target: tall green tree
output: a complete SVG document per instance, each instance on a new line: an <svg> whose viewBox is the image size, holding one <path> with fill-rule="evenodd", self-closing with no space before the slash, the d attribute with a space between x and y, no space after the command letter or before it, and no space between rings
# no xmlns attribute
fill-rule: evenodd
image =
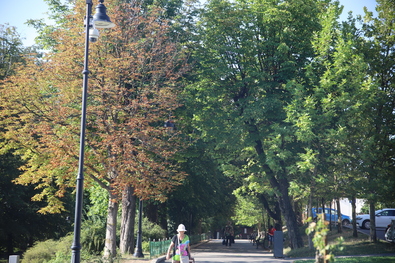
<svg viewBox="0 0 395 263"><path fill-rule="evenodd" d="M381 198L388 198L391 194L387 195L387 186L382 186L384 178L389 178L393 172L393 152L394 142L392 137L394 104L393 99L393 88L391 83L393 62L391 56L394 44L392 40L393 36L392 23L387 24L388 19L392 22L391 12L387 13L390 4L383 2L385 7L378 5L379 19L372 19L372 14L367 13L366 18L374 22L358 28L355 19L351 17L340 26L337 21L340 9L334 5L330 8L330 12L323 15L322 24L323 30L318 34L314 41L317 53L308 69L309 85L300 86L298 95L288 109L288 113L298 130L297 134L299 139L306 142L309 154L303 156L306 165L318 172L314 180L314 187L319 187L324 185L338 196L349 194L353 196L358 196L369 200L372 212L371 223L374 225L374 204ZM376 241L375 230L373 225L371 232L371 239ZM390 188L394 180L388 180L387 184Z"/></svg>
<svg viewBox="0 0 395 263"><path fill-rule="evenodd" d="M369 65L369 75L372 79L375 85L372 89L369 103L365 109L366 113L365 117L361 122L363 125L363 129L361 129L362 143L361 147L362 171L368 182L364 188L365 196L370 202L371 226L371 240L376 242L375 221L375 206L376 202L386 200L390 197L393 197L392 189L394 184L394 150L395 142L393 134L395 124L394 117L395 103L394 96L395 92L394 79L394 68L395 34L394 15L395 7L394 2L390 0L379 0L376 9L378 17L374 19L371 12L366 11L365 19L366 23L364 26L365 32L365 36L369 41L365 52ZM378 187L374 187L376 183L386 181Z"/></svg>
<svg viewBox="0 0 395 263"><path fill-rule="evenodd" d="M2 146L1 151L0 166L0 253L9 255L14 254L18 251L24 251L35 242L47 239L56 239L61 237L73 229L71 225L66 219L68 214L45 215L36 213L42 203L32 201L31 198L40 191L35 188L35 184L27 187L20 185L15 185L13 181L22 173L17 169L24 164L20 157L13 154L12 151L2 152L6 149ZM71 194L65 198L65 203L67 208L71 209L72 205Z"/></svg>
<svg viewBox="0 0 395 263"><path fill-rule="evenodd" d="M18 169L25 164L19 155L15 155L13 149L8 146L6 138L0 137L0 208L0 253L5 254L13 254L17 251L22 251L35 242L41 240L48 238L58 238L71 230L71 224L67 222L65 214L60 214L47 216L36 213L42 203L33 202L30 198L39 192L34 184L28 187L14 184L14 180L23 172ZM6 24L0 26L0 80L3 80L17 73L17 69L25 64L25 55L32 57L38 56L35 51L35 47L24 47L20 35L15 27ZM69 207L71 200L69 195L65 200L65 206ZM0 109L3 109L6 105L0 103ZM4 131L5 126L0 126L0 131Z"/></svg>
<svg viewBox="0 0 395 263"><path fill-rule="evenodd" d="M35 39L36 44L42 49L49 50L54 50L59 42L53 34L58 30L67 30L67 20L68 16L72 13L73 9L73 5L69 1L65 0L44 0L48 7L49 12L47 14L47 18L35 19L28 19L26 23L28 26L32 27L37 31L38 35ZM52 22L53 23L48 23L48 20Z"/></svg>
<svg viewBox="0 0 395 263"><path fill-rule="evenodd" d="M356 135L358 120L361 116L361 105L365 102L361 100L366 94L364 87L370 87L371 83L367 77L367 64L362 53L355 52L366 43L359 35L359 31L355 25L355 19L351 19L342 25L337 21L342 9L336 2L331 4L327 12L322 14L322 29L314 38L313 43L316 50L316 54L311 63L307 68L308 81L303 85L295 86L297 92L292 103L288 107L289 120L293 123L297 129L295 133L300 141L305 143L306 152L300 156L299 169L312 175L312 180L306 182L311 195L322 200L330 201L352 193L356 194L358 181L357 163L356 154L359 141Z"/></svg>
<svg viewBox="0 0 395 263"><path fill-rule="evenodd" d="M188 91L191 97L195 125L202 133L203 138L211 143L214 156L222 161L222 169L230 171L232 164L231 159L246 151L250 155L243 161L256 170L258 175L271 184L279 201L282 213L285 219L292 248L302 247L303 243L298 228L296 216L292 206L292 198L289 194L290 183L297 175L292 172L292 166L295 162L296 153L302 150L295 141L290 124L286 122L285 108L292 98L293 88L286 84L291 80L302 80L304 76L304 68L314 54L311 42L313 34L320 29L318 14L324 11L325 3L318 1L209 1L202 13L194 53L198 62L197 71L198 81L190 85Z"/></svg>
<svg viewBox="0 0 395 263"><path fill-rule="evenodd" d="M183 161L180 167L189 175L180 187L170 194L167 203L168 219L170 223L171 230L170 234L175 232L177 226L181 223L185 224L192 233L200 233L211 230L214 232L224 227L226 223L234 214L235 197L231 193L239 186L239 182L235 178L226 176L219 167L218 163L214 160L210 154L206 153L206 143L200 140L199 140L183 154Z"/></svg>
<svg viewBox="0 0 395 263"><path fill-rule="evenodd" d="M21 38L17 31L15 27L6 24L4 25L0 25L0 81L11 75L15 73L15 68L19 67L19 63L23 62L23 54L27 53L25 52L27 48L24 48Z"/></svg>

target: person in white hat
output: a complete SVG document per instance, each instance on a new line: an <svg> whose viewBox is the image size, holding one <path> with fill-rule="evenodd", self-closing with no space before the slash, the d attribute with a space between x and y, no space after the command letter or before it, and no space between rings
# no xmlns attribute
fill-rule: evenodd
<svg viewBox="0 0 395 263"><path fill-rule="evenodd" d="M184 225L180 224L177 229L178 234L173 237L170 245L167 252L166 258L167 260L171 258L173 258L172 259L172 263L189 263L189 259L191 258L190 241L188 235L185 234L186 230ZM173 248L173 253L172 257L171 256L170 252Z"/></svg>

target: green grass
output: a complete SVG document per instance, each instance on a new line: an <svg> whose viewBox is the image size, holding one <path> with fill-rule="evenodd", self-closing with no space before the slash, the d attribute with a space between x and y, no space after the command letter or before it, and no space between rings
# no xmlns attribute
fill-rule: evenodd
<svg viewBox="0 0 395 263"><path fill-rule="evenodd" d="M336 258L335 261L337 263L391 263L395 262L395 257L389 256L391 257L360 257L340 258ZM297 260L293 263L313 263L316 261L314 260Z"/></svg>
<svg viewBox="0 0 395 263"><path fill-rule="evenodd" d="M341 248L331 252L336 256L343 256L366 255L378 255L383 256L383 254L395 253L395 244L382 241L375 243L370 242L368 236L358 232L358 237L352 237L352 229L344 228L342 234L338 234L336 229L329 232L328 237L328 243L333 244L338 237L342 236L344 240ZM287 257L294 258L315 258L315 250L311 250L307 247L296 249L292 250L288 248L283 251ZM358 257L356 261L340 261L336 260L336 262L366 262L364 261L357 261L363 259ZM306 235L302 235L305 237L304 244L308 244ZM379 261L365 261L368 262L381 262ZM385 260L384 262L395 262L395 261L389 261ZM373 259L369 256L369 260ZM391 260L395 259L392 256Z"/></svg>

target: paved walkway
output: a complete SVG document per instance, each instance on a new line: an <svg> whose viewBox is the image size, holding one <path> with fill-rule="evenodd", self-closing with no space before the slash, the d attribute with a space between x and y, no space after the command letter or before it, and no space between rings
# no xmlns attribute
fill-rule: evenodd
<svg viewBox="0 0 395 263"><path fill-rule="evenodd" d="M214 239L206 243L200 244L199 246L191 248L192 252L192 256L195 260L196 263L213 263L218 262L225 263L246 263L255 262L292 263L295 259L274 258L273 253L260 248L258 249L249 242L249 240L244 240L236 239L235 243L231 247L227 247L222 244L222 240L218 240ZM171 263L171 260L162 261L162 262Z"/></svg>

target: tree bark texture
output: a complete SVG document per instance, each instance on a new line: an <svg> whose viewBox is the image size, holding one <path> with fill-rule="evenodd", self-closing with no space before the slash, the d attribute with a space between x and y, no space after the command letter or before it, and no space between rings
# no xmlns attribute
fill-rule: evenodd
<svg viewBox="0 0 395 263"><path fill-rule="evenodd" d="M122 213L121 222L120 245L120 250L121 254L133 254L134 248L134 228L135 224L136 206L136 198L134 194L134 188L130 186L126 186L122 194Z"/></svg>
<svg viewBox="0 0 395 263"><path fill-rule="evenodd" d="M290 242L291 249L294 249L303 247L303 241L301 236L299 232L296 215L293 210L291 199L288 192L289 184L288 180L284 177L278 180L273 176L270 177L271 185L277 189L278 189L280 194L277 196L279 200L280 204L281 211L286 221L287 231Z"/></svg>
<svg viewBox="0 0 395 263"><path fill-rule="evenodd" d="M116 236L117 218L117 214L119 205L115 198L111 193L110 195L107 212L106 234L105 241L104 253L103 257L106 258L114 258L116 255Z"/></svg>
<svg viewBox="0 0 395 263"><path fill-rule="evenodd" d="M312 219L312 209L313 195L314 194L310 193L308 205L308 208L307 217ZM308 234L308 245L310 250L314 250L314 245L312 240L313 238L313 233L309 233L311 234Z"/></svg>
<svg viewBox="0 0 395 263"><path fill-rule="evenodd" d="M337 225L338 233L342 233L343 232L342 229L342 223L341 212L340 199L338 198L336 198L337 213L338 217Z"/></svg>
<svg viewBox="0 0 395 263"><path fill-rule="evenodd" d="M293 200L293 206L295 213L297 221L297 224L300 226L304 225L303 224L303 204L302 206L301 202Z"/></svg>
<svg viewBox="0 0 395 263"><path fill-rule="evenodd" d="M289 187L289 182L285 174L280 174L278 180L274 171L270 168L268 164L263 163L263 167L265 172L269 179L272 187L277 190L278 193L277 196L279 200L281 211L286 221L287 230L291 245L291 249L303 247L303 241L298 229L297 219L293 209L292 203L288 193ZM255 149L258 154L263 162L265 162L265 153L263 149L263 145L261 141L257 139Z"/></svg>
<svg viewBox="0 0 395 263"><path fill-rule="evenodd" d="M280 226L281 229L283 225L281 214L281 211L279 202L276 202L275 205L274 209L271 209L269 202L264 193L260 193L262 194L258 194L258 197L261 202L263 205L267 213L275 222L275 224L279 224ZM270 223L268 223L267 227L269 227Z"/></svg>
<svg viewBox="0 0 395 263"><path fill-rule="evenodd" d="M375 204L372 200L370 203L370 237L370 241L373 242L377 242L376 226L375 219Z"/></svg>
<svg viewBox="0 0 395 263"><path fill-rule="evenodd" d="M352 221L353 233L353 237L358 237L358 234L356 222L356 199L354 195L352 198Z"/></svg>

